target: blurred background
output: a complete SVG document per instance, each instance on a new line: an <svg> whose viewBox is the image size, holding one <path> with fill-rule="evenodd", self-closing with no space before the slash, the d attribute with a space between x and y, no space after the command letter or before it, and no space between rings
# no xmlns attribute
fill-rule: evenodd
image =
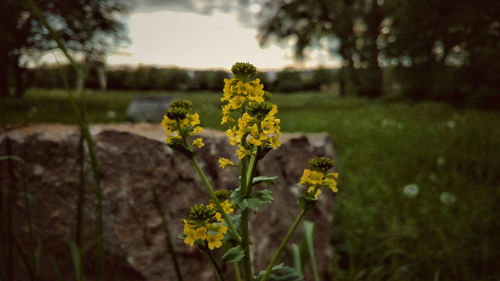
<svg viewBox="0 0 500 281"><path fill-rule="evenodd" d="M63 89L67 86L84 91L91 123L115 123L128 121L127 106L137 97L184 97L192 100L201 117L203 127L220 129L219 100L224 78L232 77L229 70L234 61L252 62L259 70L258 76L279 106L282 129L288 132L329 132L337 145L340 182L334 213L331 238L335 250L331 264L332 280L500 280L500 221L497 213L500 202L500 58L500 0L421 1L401 0L135 0L36 0L38 5L71 53L79 61L80 75L73 70L24 0L1 0L0 7L0 123L1 131L27 123L77 123Z"/></svg>

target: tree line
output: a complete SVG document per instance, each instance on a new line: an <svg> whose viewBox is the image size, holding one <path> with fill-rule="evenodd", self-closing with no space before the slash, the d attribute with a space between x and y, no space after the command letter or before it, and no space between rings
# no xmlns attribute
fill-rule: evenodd
<svg viewBox="0 0 500 281"><path fill-rule="evenodd" d="M260 15L259 39L262 45L275 41L284 41L293 40L296 58L303 58L306 50L313 48L327 48L343 62L339 77L340 91L341 95L353 94L370 97L380 97L384 92L384 84L388 78L387 73L395 81L402 94L415 100L432 99L444 100L458 104L466 104L484 107L500 107L500 80L498 76L500 69L500 0L476 0L419 0L264 0Z"/></svg>
<svg viewBox="0 0 500 281"><path fill-rule="evenodd" d="M262 7L257 17L259 42L263 45L278 41L292 42L297 60L304 58L311 49L318 48L330 50L332 56L341 59L340 71L333 71L327 80L338 82L338 89L341 96L354 95L375 98L392 92L416 100L435 99L463 105L495 108L500 107L500 51L500 1L496 0L439 0L254 0ZM127 1L115 0L88 0L76 1L56 0L35 0L62 41L73 53L81 58L81 72L73 78L77 88L101 86L107 83L111 89L214 89L218 84L211 79L225 77L223 73L197 72L187 74L180 70L145 67L105 71L104 61L108 53L128 40L126 29L121 19L130 9ZM13 96L21 97L27 85L60 85L55 76L44 81L28 81L32 78L40 76L39 70L29 70L26 63L57 47L54 42L29 8L26 0L2 0L0 4L0 33L4 37L0 41L0 97ZM307 79L301 80L292 68L279 73L278 78L269 88L280 91L315 89Z"/></svg>
<svg viewBox="0 0 500 281"><path fill-rule="evenodd" d="M105 84L98 74L99 67L90 67L87 72L84 87L90 89L129 90L156 90L179 91L221 91L224 86L224 79L232 76L229 72L222 70L193 70L171 67L158 67L142 65L135 67L123 67L110 69L105 72ZM337 82L338 70L320 67L316 69L305 71L299 71L293 68L287 68L281 71L272 73L258 72L257 76L264 84L267 91L280 92L307 91L305 90L318 91L324 89L332 90ZM68 65L43 65L36 68L26 70L26 76L27 86L38 88L65 88L65 79L71 87L75 87L78 82L77 73Z"/></svg>

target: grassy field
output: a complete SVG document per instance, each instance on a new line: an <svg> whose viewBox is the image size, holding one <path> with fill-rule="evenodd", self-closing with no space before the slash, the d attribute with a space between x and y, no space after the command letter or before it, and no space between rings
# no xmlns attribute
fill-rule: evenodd
<svg viewBox="0 0 500 281"><path fill-rule="evenodd" d="M332 229L332 242L336 250L333 280L500 280L500 222L498 212L500 204L500 113L459 109L440 103L411 103L375 101L356 98L341 99L331 95L319 93L300 93L284 95L276 94L273 98L278 105L283 132L328 132L335 141L338 157L337 161L340 175L339 192L334 210L335 222ZM30 90L24 99L0 100L0 125L8 125L35 122L75 123L75 119L63 91ZM125 109L131 98L140 92L91 92L87 94L89 118L90 122L125 122ZM219 93L145 93L149 95L172 95L193 100L195 110L199 112L204 126L219 129Z"/></svg>

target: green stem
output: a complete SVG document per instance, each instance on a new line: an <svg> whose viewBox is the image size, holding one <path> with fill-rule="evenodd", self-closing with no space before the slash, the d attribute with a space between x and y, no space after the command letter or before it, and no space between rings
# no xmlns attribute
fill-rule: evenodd
<svg viewBox="0 0 500 281"><path fill-rule="evenodd" d="M241 211L240 226L242 237L242 247L244 251L243 265L245 280L247 281L251 281L253 277L251 256L249 236L248 221L248 209L244 209L246 210ZM241 161L240 186L241 198L245 198L249 193L249 189L247 183L247 176L248 170L247 157L244 157Z"/></svg>
<svg viewBox="0 0 500 281"><path fill-rule="evenodd" d="M83 257L84 231L84 210L85 176L85 161L84 140L81 134L79 141L78 149L79 153L80 176L78 190L78 195L76 203L77 208L76 221L75 241L78 248L79 259L83 265ZM83 275L80 279L83 280Z"/></svg>
<svg viewBox="0 0 500 281"><path fill-rule="evenodd" d="M250 281L251 281L253 277L252 268L251 254L250 249L249 233L248 226L248 209L245 209L241 214L241 223L242 243L242 247L244 251L245 255L243 259L244 272L245 280Z"/></svg>
<svg viewBox="0 0 500 281"><path fill-rule="evenodd" d="M204 244L204 248L210 260L214 270L215 276L216 274L216 279L220 281L225 281L224 276L222 272L214 258L210 250L207 246L205 242Z"/></svg>
<svg viewBox="0 0 500 281"><path fill-rule="evenodd" d="M84 138L88 148L94 182L96 227L95 231L96 235L95 261L96 263L97 280L100 281L104 280L103 263L104 262L103 255L103 233L102 210L102 191L100 183L100 171L93 140L87 123L85 112L85 106L83 103L80 110L71 92L68 87L68 97L75 113L77 117L81 133ZM75 72L79 75L82 75L80 69L57 34L52 28L36 4L33 0L27 0L33 12L40 20L42 24L48 31L50 35L67 58Z"/></svg>
<svg viewBox="0 0 500 281"><path fill-rule="evenodd" d="M187 141L187 137L184 130L181 127L180 120L178 119L176 120L177 126L177 128L181 136L183 143L184 147L188 150L190 151L192 150L190 146Z"/></svg>
<svg viewBox="0 0 500 281"><path fill-rule="evenodd" d="M258 146L254 146L250 160L247 175L247 181L246 185L247 187L250 191L251 193L251 188L253 183L253 179L255 172L257 163L258 151Z"/></svg>
<svg viewBox="0 0 500 281"><path fill-rule="evenodd" d="M242 160L241 158L240 169L240 192L241 198L245 198L247 196L248 190L247 181L246 181L248 165L246 157L245 156Z"/></svg>
<svg viewBox="0 0 500 281"><path fill-rule="evenodd" d="M240 243L242 239L240 235L234 226L225 212L221 204L216 195L214 190L205 174L201 168L196 158L192 157L190 159L198 174L199 174L210 197L222 215L224 220L228 226L229 229L237 240L238 240Z"/></svg>
<svg viewBox="0 0 500 281"><path fill-rule="evenodd" d="M286 245L295 231L298 226L303 218L306 212L303 208L298 215L285 236L282 241L278 248L273 255L271 259L261 280L259 281L266 281L269 276L270 273L272 268L275 264L283 251Z"/></svg>
<svg viewBox="0 0 500 281"><path fill-rule="evenodd" d="M241 281L241 279L238 263L232 263L234 273L235 277L235 280L237 281Z"/></svg>

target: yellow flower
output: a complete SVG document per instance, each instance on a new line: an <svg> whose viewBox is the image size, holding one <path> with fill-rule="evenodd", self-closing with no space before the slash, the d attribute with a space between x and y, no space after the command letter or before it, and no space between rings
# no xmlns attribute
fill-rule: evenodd
<svg viewBox="0 0 500 281"><path fill-rule="evenodd" d="M275 123L272 119L268 118L265 118L261 123L261 127L264 133L268 134L272 134L275 133Z"/></svg>
<svg viewBox="0 0 500 281"><path fill-rule="evenodd" d="M307 180L309 177L311 173L311 170L307 169L304 169L303 174L300 181L300 184L305 185L307 184Z"/></svg>
<svg viewBox="0 0 500 281"><path fill-rule="evenodd" d="M321 193L321 189L318 188L315 192L314 191L315 188L312 186L308 188L307 193L311 194L314 193L314 194L314 198L317 199Z"/></svg>
<svg viewBox="0 0 500 281"><path fill-rule="evenodd" d="M204 227L200 227L196 229L193 235L193 238L196 239L206 239L207 235L207 229Z"/></svg>
<svg viewBox="0 0 500 281"><path fill-rule="evenodd" d="M222 111L223 115L227 115L230 114L231 110L231 105L229 104L227 104L222 107Z"/></svg>
<svg viewBox="0 0 500 281"><path fill-rule="evenodd" d="M229 115L223 115L222 119L221 124L222 125L226 123L231 123L235 122L234 118Z"/></svg>
<svg viewBox="0 0 500 281"><path fill-rule="evenodd" d="M279 136L282 134L278 132L275 136L271 138L271 142L270 144L273 148L274 149L275 149L280 146L281 146L281 142L279 140Z"/></svg>
<svg viewBox="0 0 500 281"><path fill-rule="evenodd" d="M216 221L221 222L223 221L222 216L222 214L218 212L217 211L215 215Z"/></svg>
<svg viewBox="0 0 500 281"><path fill-rule="evenodd" d="M245 112L242 116L242 117L238 119L238 126L240 130L244 130L248 125L249 122L253 119L249 114Z"/></svg>
<svg viewBox="0 0 500 281"><path fill-rule="evenodd" d="M164 114L161 124L163 127L168 127L170 119L165 115Z"/></svg>
<svg viewBox="0 0 500 281"><path fill-rule="evenodd" d="M223 225L222 225L218 228L218 232L222 234L223 234L227 233L228 229L229 228Z"/></svg>
<svg viewBox="0 0 500 281"><path fill-rule="evenodd" d="M322 184L323 182L323 177L324 177L323 173L314 171L312 171L309 177L308 182L310 182L312 184Z"/></svg>
<svg viewBox="0 0 500 281"><path fill-rule="evenodd" d="M231 202L230 204L229 200L224 200L226 201L221 202L221 205L223 209L226 214L230 214L230 213L234 212L234 207L233 209Z"/></svg>
<svg viewBox="0 0 500 281"><path fill-rule="evenodd" d="M186 119L189 120L189 125L191 126L195 126L200 124L199 115L198 113L193 113L195 114L190 115L192 114L187 114Z"/></svg>
<svg viewBox="0 0 500 281"><path fill-rule="evenodd" d="M301 177L300 184L306 185L308 184L312 185L321 184L323 183L323 179L324 175L320 172L314 171L308 170L310 169L305 169L303 173L303 176Z"/></svg>
<svg viewBox="0 0 500 281"><path fill-rule="evenodd" d="M187 235L184 240L184 243L188 245L193 246L195 241L195 239L190 235L185 234Z"/></svg>
<svg viewBox="0 0 500 281"><path fill-rule="evenodd" d="M229 166L233 166L235 165L232 161L228 160L230 159L222 158L223 157L219 158L218 162L219 162L221 168L225 168Z"/></svg>
<svg viewBox="0 0 500 281"><path fill-rule="evenodd" d="M193 142L193 146L195 146L199 148L203 147L205 144L203 142L202 138L196 138Z"/></svg>
<svg viewBox="0 0 500 281"><path fill-rule="evenodd" d="M339 177L338 173L334 172L330 173L328 173L327 175L327 179L328 178L338 179L338 175Z"/></svg>
<svg viewBox="0 0 500 281"><path fill-rule="evenodd" d="M186 236L184 240L184 242L188 245L193 246L196 239L194 237L195 232L189 224L187 220L183 220L184 224L184 233Z"/></svg>
<svg viewBox="0 0 500 281"><path fill-rule="evenodd" d="M276 115L278 111L277 106L278 105L273 104L272 107L271 111L267 114L267 117L270 118L274 117L275 113Z"/></svg>
<svg viewBox="0 0 500 281"><path fill-rule="evenodd" d="M242 146L241 145L237 151L237 154L239 159L243 159L246 155L250 155L250 151L247 150Z"/></svg>
<svg viewBox="0 0 500 281"><path fill-rule="evenodd" d="M334 192L337 192L338 190L336 186L337 186L337 182L332 178L326 177L323 183L323 184Z"/></svg>
<svg viewBox="0 0 500 281"><path fill-rule="evenodd" d="M242 96L238 96L231 99L230 100L231 109L235 110L239 108L244 104L245 100L246 99Z"/></svg>
<svg viewBox="0 0 500 281"><path fill-rule="evenodd" d="M246 95L247 93L247 88L244 82L238 81L236 85L236 93L242 95Z"/></svg>
<svg viewBox="0 0 500 281"><path fill-rule="evenodd" d="M222 244L221 240L223 239L223 235L220 233L216 233L218 234L207 234L207 235L206 239L208 243L208 247L212 250L215 248L218 248L222 246Z"/></svg>
<svg viewBox="0 0 500 281"><path fill-rule="evenodd" d="M167 135L166 142L166 143L170 144L174 142L176 140L180 140L181 138L180 136L172 135L168 136Z"/></svg>

